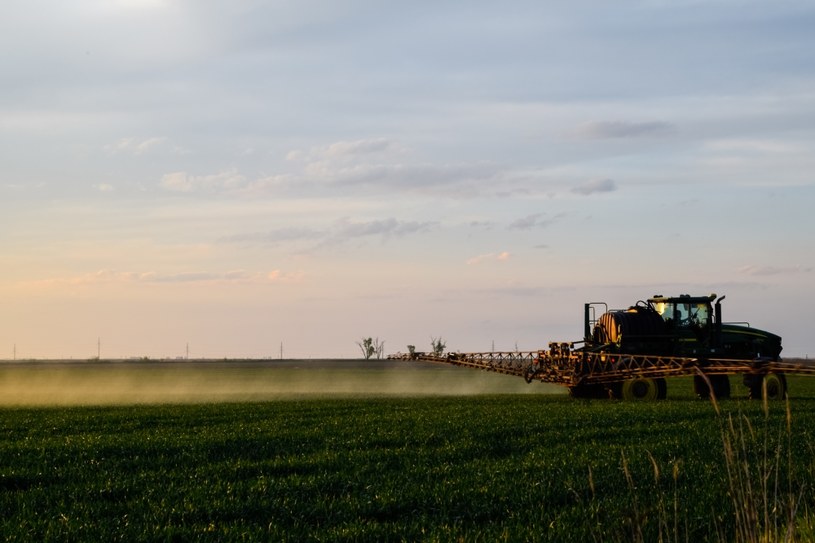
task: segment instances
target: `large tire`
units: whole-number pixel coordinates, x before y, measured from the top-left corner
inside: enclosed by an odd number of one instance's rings
[[[635,401],[646,400],[644,401],[663,399],[666,393],[666,387],[664,379],[639,378],[625,381],[621,383],[619,390],[619,396],[622,400],[631,401]]]
[[[755,376],[745,380],[745,384],[749,387],[751,399],[761,399],[765,397],[765,385],[766,387],[766,400],[781,400],[786,397],[787,389],[786,377],[782,374],[775,374],[771,373],[764,376]]]
[[[730,381],[728,375],[709,375],[710,387],[704,378],[698,375],[694,377],[694,390],[698,397],[702,399],[710,399],[712,386],[712,392],[716,399],[725,399],[729,398],[731,394]]]

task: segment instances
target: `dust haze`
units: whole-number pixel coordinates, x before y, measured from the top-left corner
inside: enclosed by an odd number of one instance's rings
[[[197,403],[284,400],[324,397],[409,396],[503,394],[552,394],[565,393],[560,387],[538,383],[528,384],[521,378],[465,368],[445,367],[414,362],[330,360],[324,361],[112,362],[41,362],[0,364],[0,406]]]

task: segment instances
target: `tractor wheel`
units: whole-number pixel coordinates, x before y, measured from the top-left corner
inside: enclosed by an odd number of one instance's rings
[[[707,375],[710,382],[710,387],[703,377],[696,375],[694,378],[694,388],[695,392],[700,399],[709,399],[711,396],[711,388],[716,399],[726,399],[730,397],[731,393],[729,377],[726,375]]]
[[[745,384],[747,384],[750,390],[750,399],[759,399],[764,398],[766,393],[766,399],[771,400],[780,400],[785,398],[787,389],[786,377],[782,374],[774,374],[770,373],[762,377],[757,376],[749,380],[745,379]]]
[[[622,382],[620,388],[620,398],[627,401],[663,399],[665,397],[666,387],[664,379],[639,378]]]

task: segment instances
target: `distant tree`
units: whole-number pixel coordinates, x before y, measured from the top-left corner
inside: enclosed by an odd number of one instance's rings
[[[363,358],[367,360],[374,356],[376,351],[373,342],[373,338],[369,337],[364,339],[363,337],[361,341],[356,342],[362,352]]]
[[[385,342],[377,337],[374,341],[373,345],[377,360],[378,359],[382,359],[384,356],[384,348]]]
[[[368,338],[362,338],[361,341],[356,342],[362,353],[363,357],[367,360],[375,357],[380,360],[384,355],[384,349],[385,341],[378,338],[366,337]]]
[[[410,355],[413,356],[415,355],[415,345],[407,345],[408,350]]]
[[[446,348],[446,344],[441,336],[437,338],[435,337],[431,337],[431,344],[433,353],[437,356],[441,356]]]

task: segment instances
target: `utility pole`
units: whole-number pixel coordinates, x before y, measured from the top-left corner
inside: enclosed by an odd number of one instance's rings
[[[283,343],[281,340],[280,347],[280,360],[284,359],[283,358]]]
[[[186,345],[186,359],[189,360],[189,342],[187,342]]]
[[[98,337],[97,346],[97,360],[100,360],[101,358],[101,337]]]

